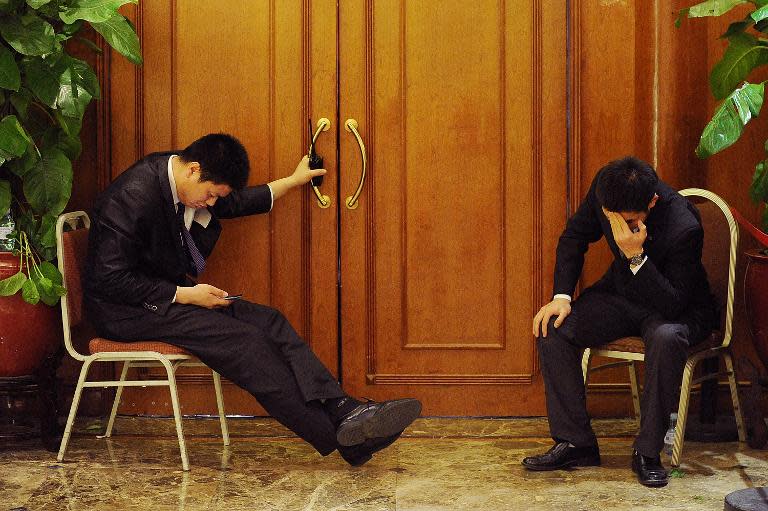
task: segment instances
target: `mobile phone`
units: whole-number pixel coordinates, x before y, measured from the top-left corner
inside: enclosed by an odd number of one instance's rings
[[[242,294],[238,294],[236,295],[228,295],[223,298],[226,300],[237,300],[242,298]]]

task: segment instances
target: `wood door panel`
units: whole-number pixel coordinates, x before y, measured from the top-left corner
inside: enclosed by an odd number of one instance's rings
[[[543,412],[530,320],[551,285],[543,274],[541,254],[555,249],[552,241],[542,239],[543,224],[563,224],[565,206],[563,177],[542,171],[546,162],[563,168],[562,154],[553,149],[565,137],[564,102],[564,48],[553,37],[545,41],[544,10],[555,7],[535,2],[527,12],[513,12],[511,2],[486,1],[467,6],[435,1],[415,4],[348,1],[340,3],[341,117],[357,119],[368,151],[369,175],[358,209],[341,211],[342,269],[342,343],[345,388],[350,392],[384,399],[408,392],[423,399],[426,414],[522,415]],[[341,194],[356,187],[360,157],[352,136],[341,138]]]
[[[112,66],[112,133],[120,133],[126,144],[113,143],[113,178],[141,156],[152,151],[182,148],[208,132],[228,132],[239,138],[249,152],[251,167],[249,184],[261,184],[290,174],[308,146],[307,118],[336,118],[336,5],[330,0],[183,2],[169,0],[162,2],[141,2],[131,13],[140,36],[145,60],[144,67]],[[247,299],[279,308],[334,374],[338,365],[336,275],[336,209],[319,209],[309,189],[293,190],[276,202],[270,214],[223,221],[223,232],[201,280],[236,294],[242,292]],[[213,388],[202,369],[189,369],[180,374],[179,383],[187,400],[183,404],[185,413],[216,413],[210,406]],[[169,414],[167,389],[126,390],[121,413]],[[226,407],[228,414],[265,414],[249,394],[228,384]],[[322,134],[317,145],[329,169],[336,167],[334,128]],[[325,177],[324,194],[336,188],[336,175],[332,171]]]

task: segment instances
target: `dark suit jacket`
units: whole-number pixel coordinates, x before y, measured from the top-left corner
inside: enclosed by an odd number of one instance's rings
[[[98,197],[91,214],[88,255],[83,278],[84,299],[89,318],[97,325],[110,321],[149,313],[165,315],[178,287],[192,284],[186,273],[188,259],[181,243],[180,229],[173,201],[167,170],[168,159],[174,152],[151,154],[133,165],[122,174]],[[214,206],[209,209],[213,217],[205,229],[194,221],[190,232],[197,246],[205,257],[210,255],[222,229],[218,219],[268,212],[272,204],[271,193],[267,184],[231,192],[228,196],[219,198]]]
[[[574,215],[570,218],[558,244],[553,292],[572,295],[583,268],[584,256],[589,244],[605,237],[615,259],[603,277],[593,287],[623,296],[642,307],[655,310],[665,319],[672,321],[691,322],[706,328],[716,327],[719,316],[701,260],[704,233],[698,211],[691,203],[663,182],[659,182],[657,192],[659,199],[650,212],[646,221],[648,236],[644,244],[644,251],[648,258],[635,276],[631,272],[626,258],[615,243],[609,222],[603,213],[595,192],[597,176],[586,197]]]

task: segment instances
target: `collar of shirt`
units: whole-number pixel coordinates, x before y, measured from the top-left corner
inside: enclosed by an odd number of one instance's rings
[[[206,229],[212,217],[207,208],[193,208],[185,207],[184,216],[184,221],[185,227],[189,230],[193,221],[196,222]],[[178,155],[171,155],[168,160],[167,167],[169,181],[175,210],[178,211],[178,207],[179,199],[172,166],[172,160]]]

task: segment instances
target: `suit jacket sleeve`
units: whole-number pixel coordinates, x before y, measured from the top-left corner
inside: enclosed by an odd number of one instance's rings
[[[595,189],[596,177],[586,197],[576,212],[568,221],[565,229],[559,239],[556,252],[556,260],[554,276],[554,294],[566,294],[572,296],[576,285],[583,268],[585,254],[589,244],[597,241],[604,235],[598,214],[601,214],[599,203],[596,196]]]
[[[261,186],[247,187],[241,190],[235,190],[225,197],[220,198],[211,209],[218,218],[231,218],[269,212],[272,207],[272,193],[268,185],[259,185]]]
[[[109,298],[109,302],[143,306],[148,310],[160,314],[165,314],[176,292],[176,284],[168,280],[149,276],[141,268],[139,254],[148,250],[150,241],[142,238],[139,233],[150,232],[149,221],[143,215],[157,210],[148,204],[143,193],[137,190],[126,189],[121,194],[110,197],[102,206],[95,217],[91,227],[92,234],[96,234],[89,249],[92,254],[92,280],[99,295]]]
[[[698,280],[702,277],[695,269],[699,267],[702,255],[703,239],[703,229],[699,226],[683,231],[671,247],[662,271],[656,266],[650,258],[646,260],[636,275],[632,275],[627,265],[623,265],[623,273],[626,289],[631,291],[640,296],[643,302],[651,305],[667,319],[676,319],[688,308],[695,292],[700,288]]]

